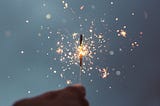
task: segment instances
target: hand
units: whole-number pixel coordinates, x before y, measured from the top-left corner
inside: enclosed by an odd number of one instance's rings
[[[25,99],[19,101],[14,104],[13,106],[89,106],[89,104],[87,100],[85,98],[85,88],[81,85],[73,85],[75,86],[70,86],[60,90],[56,91],[51,91],[43,94],[36,97]]]

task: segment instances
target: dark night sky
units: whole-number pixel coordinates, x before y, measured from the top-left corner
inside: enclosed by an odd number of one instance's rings
[[[58,58],[56,51],[57,47],[56,44],[60,37],[56,37],[57,30],[63,32],[65,36],[69,37],[67,40],[73,41],[69,35],[75,32],[90,36],[88,33],[90,22],[94,20],[95,28],[96,28],[95,33],[103,32],[104,39],[109,39],[107,43],[101,45],[107,45],[107,48],[102,48],[105,52],[100,53],[97,48],[97,55],[95,55],[93,60],[94,62],[93,67],[97,66],[101,68],[108,67],[109,75],[107,78],[102,79],[97,69],[90,70],[91,76],[84,74],[82,76],[82,84],[87,88],[87,98],[92,106],[160,106],[160,62],[159,38],[160,32],[159,28],[160,18],[160,13],[159,9],[160,1],[156,0],[87,0],[63,0],[68,4],[68,8],[64,9],[64,5],[61,0],[1,0],[0,3],[0,106],[10,106],[17,100],[27,97],[31,97],[47,91],[59,89],[67,86],[66,79],[72,79],[73,84],[78,83],[75,76],[71,75],[70,72],[74,72],[78,74],[78,68],[73,66],[69,71],[64,73],[65,78],[60,77],[63,65],[66,66],[65,63],[58,61],[60,60],[53,61],[53,58]],[[127,37],[117,36],[116,30],[123,29],[123,25],[128,27],[124,29],[127,33]],[[137,47],[132,47],[131,43],[135,41],[140,45]],[[46,18],[47,13],[49,18],[51,14],[51,20]],[[79,9],[84,5],[84,11]],[[102,26],[107,24],[107,30]],[[115,21],[116,16],[120,20]],[[80,29],[80,24],[84,25]],[[97,56],[101,59],[96,60]],[[142,35],[138,34],[143,31]],[[86,17],[87,21],[83,21]],[[52,34],[48,34],[51,30]],[[53,51],[49,50],[53,47]],[[55,74],[53,70],[57,70]],[[93,83],[89,81],[93,79]]]

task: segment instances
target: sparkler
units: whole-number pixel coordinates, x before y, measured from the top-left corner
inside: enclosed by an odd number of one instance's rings
[[[74,82],[75,78],[81,83],[82,73],[89,77],[90,79],[92,75],[93,75],[91,71],[95,71],[99,70],[99,71],[101,78],[107,78],[109,74],[109,72],[108,68],[99,67],[100,62],[106,61],[106,58],[102,58],[101,56],[107,56],[109,55],[114,56],[115,51],[111,48],[112,46],[110,42],[111,42],[114,36],[106,36],[116,31],[118,36],[122,37],[124,38],[120,40],[120,44],[117,45],[118,48],[120,53],[123,49],[123,52],[129,50],[131,51],[140,45],[139,42],[139,38],[142,38],[143,33],[142,31],[137,34],[141,35],[137,37],[126,36],[131,32],[127,32],[127,26],[124,22],[122,25],[119,22],[119,17],[115,17],[117,28],[111,29],[109,28],[113,27],[109,25],[106,18],[107,14],[108,13],[102,13],[105,15],[101,17],[97,16],[91,17],[84,17],[78,13],[74,9],[67,0],[62,0],[63,7],[64,11],[61,11],[66,15],[70,14],[70,15],[73,20],[72,22],[75,22],[86,35],[80,34],[71,30],[64,28],[55,27],[52,29],[53,26],[43,25],[45,26],[40,26],[40,30],[42,30],[38,33],[38,37],[42,39],[46,39],[44,35],[49,34],[48,39],[49,41],[44,43],[48,44],[47,47],[51,47],[52,48],[47,48],[46,55],[52,57],[50,57],[54,63],[57,63],[57,61],[61,62],[60,72],[54,71],[60,69],[53,69],[52,67],[48,68],[55,74],[59,74],[59,76],[63,79],[65,79],[67,84],[72,84],[70,83]],[[128,41],[132,43],[129,45],[133,48],[129,49],[127,45],[121,45],[121,40],[124,40],[123,39],[127,39],[125,41],[130,40]],[[46,20],[51,20],[53,14],[47,13],[45,16]],[[79,67],[75,67],[80,69],[80,71],[78,71],[78,78],[73,69],[75,65]],[[77,8],[82,12],[86,7],[84,4]],[[55,45],[49,46],[53,43],[51,39],[53,36],[57,41]],[[40,40],[41,44],[40,44],[44,50],[45,52],[44,46],[43,44],[45,40]],[[68,73],[72,75],[74,79],[68,79],[67,77]],[[94,3],[91,7],[92,11],[96,9]],[[36,52],[39,53],[44,53],[40,51],[42,50],[37,49]],[[117,76],[120,75],[120,71],[116,71]],[[53,51],[54,52],[55,52],[59,55],[54,55]],[[111,2],[111,6],[115,3]],[[44,8],[47,4],[43,4]],[[147,13],[145,13],[146,17],[144,18],[147,18]],[[26,24],[30,21],[26,20]],[[21,50],[21,54],[25,53]],[[92,78],[89,82],[93,82]],[[65,20],[69,21],[67,17]],[[56,44],[56,50],[54,50],[55,46]],[[59,19],[64,21],[64,16],[63,19]],[[133,16],[136,13],[132,13]],[[62,25],[64,24],[66,23],[62,23]],[[72,35],[72,39],[71,37],[70,35]],[[112,24],[115,25],[115,23]],[[52,43],[47,43],[50,42]]]

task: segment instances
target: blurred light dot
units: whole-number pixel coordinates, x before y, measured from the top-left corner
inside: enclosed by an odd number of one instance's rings
[[[117,69],[113,68],[112,67],[112,71],[115,71]]]
[[[100,90],[96,90],[96,93],[100,92],[98,91]]]
[[[110,51],[109,53],[110,55],[114,55],[114,51]]]
[[[52,18],[51,14],[47,14],[46,17],[47,20],[50,20]]]
[[[8,79],[12,78],[10,77],[12,76],[7,76]]]
[[[72,72],[72,76],[73,75],[76,73]]]
[[[144,12],[144,17],[147,21],[148,18],[148,14],[145,10]]]
[[[143,32],[140,32],[140,35],[143,35]]]
[[[131,13],[133,17],[135,14],[134,12]]]
[[[27,71],[31,71],[31,68],[27,68]]]
[[[42,37],[41,33],[38,33],[39,38],[41,35]]]
[[[21,54],[24,54],[24,51],[21,51]]]
[[[120,71],[116,71],[116,75],[119,76],[120,76],[121,72]]]
[[[58,84],[58,87],[61,87],[61,84]]]
[[[135,68],[135,65],[132,65],[133,68]]]
[[[113,2],[109,3],[112,5],[115,3]]]
[[[73,82],[70,80],[68,80],[66,81],[67,85],[71,84]]]
[[[91,8],[94,9],[95,9],[95,5],[91,5]]]
[[[90,81],[91,82],[93,82],[92,78]]]
[[[10,37],[12,33],[10,33],[12,32],[8,30],[4,32],[4,33],[6,37]]]
[[[120,18],[115,18],[116,21],[120,20],[118,19]]]
[[[124,29],[128,28],[126,27],[128,26],[123,26]]]
[[[121,30],[119,34],[123,37],[127,37],[127,32],[123,30]],[[125,28],[126,28],[126,27],[125,26]]]
[[[49,78],[49,75],[46,75],[46,78]]]
[[[84,5],[83,4],[80,8],[80,10],[83,10],[84,9]]]
[[[53,48],[50,48],[51,51],[53,51]]]
[[[29,20],[26,20],[26,23],[29,23]]]
[[[122,48],[119,48],[119,51],[122,51]]]
[[[28,94],[32,93],[30,92],[32,91],[27,91]]]
[[[54,68],[51,67],[48,69],[52,70]]]
[[[45,5],[47,4],[43,3],[43,7],[47,6]]]

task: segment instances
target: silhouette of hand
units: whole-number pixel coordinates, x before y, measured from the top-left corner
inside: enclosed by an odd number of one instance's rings
[[[75,86],[70,86],[60,90],[55,91],[51,91],[35,97],[21,100],[15,103],[13,106],[89,106],[89,104],[87,100],[85,98],[85,88],[81,85],[73,85]]]

